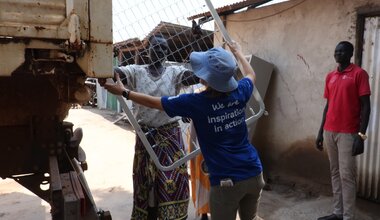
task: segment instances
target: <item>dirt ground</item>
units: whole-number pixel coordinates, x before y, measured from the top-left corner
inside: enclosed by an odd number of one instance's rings
[[[86,152],[89,168],[85,173],[89,185],[91,189],[98,208],[111,211],[114,220],[125,220],[130,219],[132,203],[132,170],[134,138],[134,134],[129,124],[122,120],[115,124],[111,123],[121,116],[110,111],[87,108],[71,109],[67,121],[73,122],[75,127],[82,127],[84,135],[81,145]],[[262,195],[258,214],[265,220],[310,220],[331,213],[332,200],[329,193],[320,193],[317,186],[312,186],[296,181],[284,181],[274,178]],[[11,179],[0,180],[0,220],[50,220],[50,208],[48,204],[12,180]],[[357,207],[357,220],[380,220],[380,205],[358,198]],[[196,220],[192,203],[189,204],[189,220]]]

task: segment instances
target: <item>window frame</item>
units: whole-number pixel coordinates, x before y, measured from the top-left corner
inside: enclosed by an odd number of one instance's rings
[[[355,54],[355,63],[360,66],[362,65],[363,50],[364,40],[365,23],[365,19],[369,17],[376,17],[380,16],[380,7],[376,7],[366,6],[367,7],[359,8],[357,11],[356,32],[356,49],[357,47]]]

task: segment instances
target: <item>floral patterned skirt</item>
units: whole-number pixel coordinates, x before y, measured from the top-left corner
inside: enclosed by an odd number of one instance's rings
[[[186,219],[187,217],[189,198],[189,183],[187,169],[187,165],[185,164],[171,171],[162,171],[157,168],[151,159],[140,139],[136,136],[135,154],[133,168],[134,204],[131,219],[140,220],[147,220],[149,200],[153,200],[149,196],[149,192],[153,192],[155,206],[158,207],[158,218],[163,220]],[[180,129],[177,123],[172,123],[158,128],[150,128],[142,125],[143,132],[151,131],[147,138],[152,146],[156,145],[154,150],[161,164],[165,166],[171,165],[175,161],[183,157],[184,147]]]

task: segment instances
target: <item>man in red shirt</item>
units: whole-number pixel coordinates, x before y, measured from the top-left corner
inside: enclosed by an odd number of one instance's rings
[[[355,156],[364,152],[364,141],[367,137],[365,134],[369,120],[370,110],[370,94],[369,77],[365,70],[350,62],[354,48],[352,44],[346,41],[342,41],[335,47],[334,57],[338,65],[337,69],[329,73],[326,78],[325,85],[324,96],[327,100],[323,115],[321,126],[317,137],[316,144],[317,149],[323,151],[323,142],[325,139],[327,153],[329,158],[333,196],[334,209],[333,214],[319,218],[317,220],[353,220],[355,207],[356,193],[356,163]]]

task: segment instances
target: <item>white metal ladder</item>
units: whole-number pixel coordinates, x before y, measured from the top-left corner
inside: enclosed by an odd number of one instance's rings
[[[122,96],[118,96],[117,98],[123,110],[126,114],[128,118],[136,133],[142,142],[147,151],[157,168],[163,171],[167,171],[172,170],[180,166],[188,161],[193,158],[201,152],[198,145],[195,149],[187,154],[183,157],[174,162],[170,165],[166,166],[162,165],[159,160],[153,149],[156,146],[152,146],[147,139],[147,135],[149,135],[149,132],[145,133],[142,130],[140,126],[127,105],[126,100]],[[259,104],[260,109],[258,113],[255,113],[252,108],[253,107],[248,107],[253,115],[246,119],[247,127],[257,120],[266,112],[264,103],[256,87],[254,87],[253,95],[255,99]],[[228,42],[232,42],[232,41],[225,28],[220,18],[212,4],[210,0],[205,0],[210,12],[223,36],[224,40]]]

